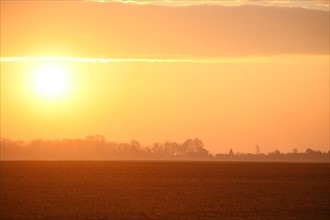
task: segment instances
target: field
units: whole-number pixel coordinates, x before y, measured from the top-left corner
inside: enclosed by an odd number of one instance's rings
[[[81,161],[72,162],[64,161],[43,162],[39,161],[1,162],[1,219],[134,219],[261,219],[328,219],[330,215],[330,170],[329,163],[258,163],[184,162],[137,162],[131,161],[113,162]]]

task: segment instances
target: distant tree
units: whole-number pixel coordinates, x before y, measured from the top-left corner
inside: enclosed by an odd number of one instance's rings
[[[277,149],[276,149],[272,152],[271,153],[271,154],[280,155],[282,153]]]
[[[176,149],[177,151],[178,144],[176,142],[166,141],[163,145],[163,153],[169,156],[171,156],[175,155]]]
[[[196,152],[201,153],[201,152],[205,152],[204,143],[202,142],[203,141],[197,138],[196,137],[193,141],[195,146]]]
[[[307,148],[306,150],[306,154],[312,154],[316,152],[310,148]]]
[[[139,142],[135,140],[131,140],[130,145],[130,150],[133,151],[137,151],[141,150],[141,146]]]
[[[188,139],[182,144],[183,148],[187,151],[185,152],[197,152],[202,151],[203,147],[204,149],[204,145],[203,143],[200,139],[196,138],[194,139]]]
[[[94,142],[105,143],[106,141],[105,137],[101,135],[90,135],[92,136],[87,136],[86,139],[88,141]]]
[[[162,154],[163,150],[163,148],[162,144],[158,143],[160,142],[155,142],[152,147],[151,151],[152,153],[157,155]]]

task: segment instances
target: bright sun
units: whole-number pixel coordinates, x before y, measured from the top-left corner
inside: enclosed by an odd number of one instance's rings
[[[34,78],[34,86],[36,90],[37,93],[45,98],[59,98],[64,96],[68,88],[68,75],[64,69],[64,68],[59,65],[55,64],[48,64],[40,67],[36,73],[35,77]]]

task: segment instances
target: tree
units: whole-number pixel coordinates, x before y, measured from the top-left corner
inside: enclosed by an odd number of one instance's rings
[[[133,151],[137,151],[141,150],[141,146],[139,142],[135,140],[131,140],[130,145],[130,150]]]
[[[203,142],[200,139],[196,138],[194,139],[188,139],[182,144],[183,148],[187,151],[185,152],[198,152],[203,150],[204,146]]]

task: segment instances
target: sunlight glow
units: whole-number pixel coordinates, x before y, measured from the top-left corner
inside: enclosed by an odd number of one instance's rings
[[[65,93],[68,88],[68,78],[67,74],[63,68],[61,66],[53,64],[48,64],[41,66],[39,70],[34,77],[34,86],[38,94],[45,98],[56,98],[63,97]]]

